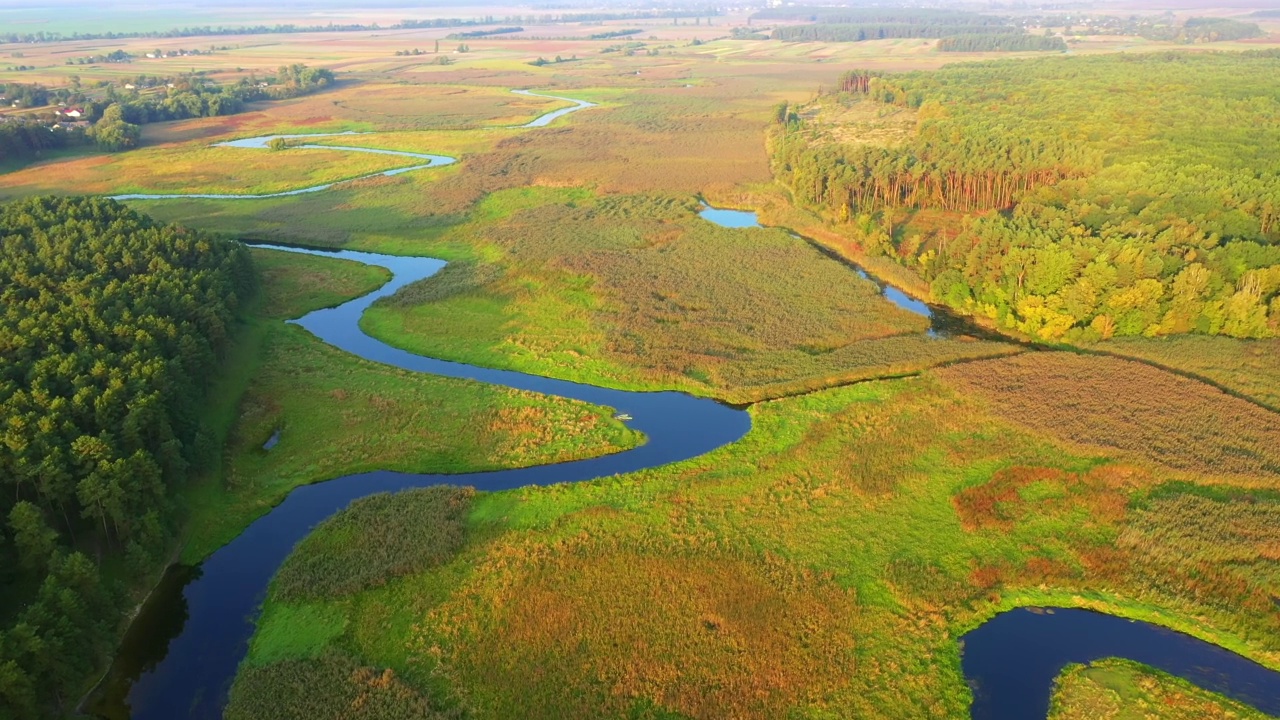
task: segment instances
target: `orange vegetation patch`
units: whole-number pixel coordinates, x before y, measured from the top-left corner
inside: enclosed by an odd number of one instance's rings
[[[564,552],[538,548],[549,560],[529,562],[520,578],[512,578],[510,563],[526,564],[514,558],[494,559],[506,568],[493,567],[499,587],[472,597],[483,602],[447,605],[435,613],[454,640],[451,656],[443,659],[444,670],[467,689],[467,702],[480,717],[569,718],[621,717],[642,708],[665,708],[693,717],[779,718],[798,702],[814,702],[843,685],[855,671],[854,642],[850,626],[856,603],[851,592],[803,571],[773,563],[762,564],[727,558],[658,556],[628,552],[602,552],[580,547]]]
[[[1082,474],[1044,467],[1014,467],[998,472],[986,483],[965,489],[952,499],[965,530],[994,529],[1009,529],[1032,510],[1043,511],[1046,505],[1080,504],[1087,507],[1092,520],[1103,523],[1119,522],[1125,515],[1129,492],[1148,483],[1151,475],[1140,469],[1108,464]],[[1060,490],[1061,494],[1051,494],[1034,503],[1027,501],[1025,490],[1038,484]]]
[[[1060,352],[1043,352],[961,364],[935,371],[938,377],[958,389],[982,399],[993,414],[1052,437],[1075,444],[1119,452],[1181,470],[1218,475],[1245,475],[1280,478],[1280,416],[1203,383],[1132,361]]]

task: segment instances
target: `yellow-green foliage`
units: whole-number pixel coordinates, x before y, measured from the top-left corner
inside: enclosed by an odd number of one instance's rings
[[[1117,547],[1145,558],[1141,580],[1156,591],[1172,596],[1193,595],[1201,602],[1225,608],[1236,605],[1262,617],[1274,612],[1274,599],[1280,596],[1280,496],[1272,492],[1250,493],[1210,492],[1191,486],[1168,486],[1143,503],[1130,525],[1117,537]]]
[[[1109,659],[1085,665],[1072,665],[1065,670],[1056,683],[1049,720],[1266,720],[1270,717],[1248,706],[1199,688],[1181,679],[1130,661]]]
[[[366,667],[337,651],[331,651],[317,658],[298,659],[245,669],[232,693],[224,717],[228,720],[247,720],[251,718],[271,718],[275,720],[445,720],[458,717],[455,713],[438,709],[398,679],[393,671]]]
[[[335,306],[352,298],[371,292],[390,279],[390,272],[383,268],[334,258],[252,248],[250,253],[260,277],[260,313],[265,317],[273,319],[293,319],[319,308]]]
[[[394,168],[420,164],[424,161],[412,158],[363,153],[345,153],[333,150],[293,148],[279,153],[244,148],[181,145],[150,147],[110,156],[97,156],[77,161],[77,184],[69,187],[61,176],[49,175],[46,168],[34,168],[0,177],[0,195],[26,194],[33,189],[54,193],[92,193],[97,194],[162,193],[264,194],[280,192],[349,179]]]

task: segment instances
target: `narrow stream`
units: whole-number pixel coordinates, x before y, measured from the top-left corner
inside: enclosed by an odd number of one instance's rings
[[[114,195],[109,197],[119,201],[138,200],[203,199],[220,200],[265,199],[294,196],[324,191],[339,185],[378,176],[391,177],[409,172],[452,164],[456,162],[456,157],[384,149],[307,143],[288,146],[292,148],[330,150],[405,157],[427,161],[413,165],[293,190],[260,194],[202,194],[186,193],[166,194],[138,193]],[[337,133],[283,134],[256,137],[215,143],[212,147],[221,147],[255,149],[269,149],[272,141],[279,139],[287,141],[332,137],[358,136],[370,133],[349,131]],[[526,90],[512,90],[514,94],[573,102],[572,106],[546,113],[523,125],[514,128],[543,128],[559,118],[574,112],[596,106],[591,102],[536,93]]]
[[[294,321],[327,343],[361,357],[408,370],[543,393],[609,407],[632,417],[627,426],[643,432],[648,440],[638,448],[587,460],[501,471],[451,475],[413,474],[382,471],[347,476],[293,490],[286,500],[196,567],[174,566],[132,625],[104,686],[105,691],[93,711],[103,717],[165,720],[219,717],[237,667],[244,656],[268,582],[290,551],[315,525],[356,499],[370,494],[438,484],[468,485],[487,491],[588,480],[637,471],[696,457],[741,438],[751,427],[749,414],[714,401],[675,392],[629,392],[427,358],[385,344],[361,332],[358,319],[374,301],[435,273],[446,264],[436,259],[344,251],[332,252],[266,245],[270,249],[334,257],[388,268],[394,277],[378,290],[334,308],[318,310]]]
[[[486,491],[589,480],[647,469],[695,457],[740,439],[752,426],[747,412],[677,392],[629,392],[427,358],[388,345],[361,332],[358,319],[373,302],[438,271],[446,263],[436,259],[262,245],[272,249],[346,259],[389,268],[393,278],[376,291],[334,308],[319,310],[293,321],[329,344],[366,359],[417,372],[476,381],[574,399],[612,408],[633,418],[627,425],[646,434],[646,444],[624,452],[575,462],[484,473],[437,475],[379,471],[347,476],[294,489],[284,501],[196,567],[173,565],[131,626],[89,709],[100,717],[166,720],[220,717],[239,662],[243,659],[269,581],[292,548],[317,524],[356,499],[370,494],[438,484],[468,485]],[[973,717],[980,720],[1038,720],[1046,715],[1053,678],[1065,664],[1107,657],[1133,658],[1273,713],[1280,713],[1280,675],[1220,647],[1152,625],[1083,610],[1016,611],[1002,614],[964,636],[963,670],[975,693]],[[934,334],[949,332],[934,320],[944,314],[864,274],[894,304],[931,319]],[[303,145],[307,147],[403,155],[428,162],[379,174],[394,174],[452,163],[453,158],[385,150]],[[119,195],[119,200],[184,198],[247,199],[319,192],[332,184],[267,195]],[[705,208],[703,218],[733,227],[759,227],[754,214]],[[577,104],[539,117],[523,127],[538,127],[593,104],[557,97]],[[265,148],[273,136],[223,143],[232,147]]]

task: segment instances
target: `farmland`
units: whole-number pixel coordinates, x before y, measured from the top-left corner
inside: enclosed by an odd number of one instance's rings
[[[1178,42],[1099,35],[1071,41],[1071,58],[1026,59],[1044,53],[940,52],[936,38],[787,42],[744,38],[745,15],[518,23],[523,31],[447,40],[472,27],[394,27],[399,9],[354,9],[344,18],[380,29],[99,39],[21,44],[23,71],[0,72],[0,80],[85,86],[190,72],[227,84],[297,62],[334,71],[334,84],[310,95],[252,103],[240,113],[142,125],[140,147],[115,154],[79,147],[0,174],[0,198],[91,193],[262,194],[338,182],[328,191],[270,199],[129,201],[130,209],[216,237],[439,258],[450,264],[367,309],[358,328],[387,344],[422,356],[630,391],[676,390],[745,407],[752,428],[742,439],[691,460],[586,481],[490,492],[442,485],[360,498],[302,539],[272,580],[226,707],[226,718],[967,717],[972,693],[961,670],[961,636],[1003,610],[1030,605],[1081,606],[1177,629],[1279,669],[1280,400],[1274,338],[1211,336],[1171,321],[1156,332],[1046,334],[979,311],[975,323],[935,333],[928,318],[890,302],[858,266],[915,297],[944,302],[932,262],[973,223],[1001,221],[980,208],[922,207],[860,220],[810,202],[778,168],[780,102],[823,130],[814,146],[906,147],[938,109],[843,99],[834,92],[851,66],[873,75],[902,72],[923,87],[943,76],[995,77],[1020,62],[1051,78],[1057,61],[1107,63],[1101,54],[1228,68],[1227,54],[1199,61]],[[334,259],[252,248],[259,289],[240,315],[204,409],[216,457],[198,478],[174,490],[172,555],[189,564],[205,560],[301,487],[376,470],[431,474],[526,468],[623,453],[647,442],[606,407],[400,369],[344,353],[284,321],[364,294],[388,280],[387,270]],[[1121,660],[1067,669],[1054,693],[1052,718],[1263,717],[1233,701]],[[1197,313],[1219,316],[1236,295],[1257,296],[1266,335],[1269,245],[1240,260],[1207,242],[1146,269],[1146,256],[1116,260],[1127,283],[1169,277],[1209,255],[1216,275],[1206,280]],[[409,158],[326,149],[222,147],[217,142],[274,134],[350,133],[314,143],[449,155],[459,162],[400,175],[344,181],[415,163]],[[703,202],[758,211],[765,228],[726,229],[698,217]],[[510,92],[518,87],[597,103],[540,129],[517,127],[566,103]],[[140,597],[159,566],[118,571],[120,592]],[[68,66],[67,58],[126,51],[133,62]],[[173,58],[144,57],[197,44],[211,53]],[[288,21],[271,11],[242,11],[256,22]],[[1076,343],[1050,351],[1028,337]]]

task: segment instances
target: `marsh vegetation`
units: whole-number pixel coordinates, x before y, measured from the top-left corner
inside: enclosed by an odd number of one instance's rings
[[[681,18],[619,17],[538,40],[529,18],[508,18],[509,33],[444,21],[402,25],[395,46],[427,47],[450,32],[479,32],[445,65],[431,53],[396,55],[360,29],[289,33],[189,60],[226,84],[285,58],[335,72],[324,92],[241,108],[241,113],[146,124],[130,153],[73,157],[0,175],[0,193],[269,193],[381,172],[401,159],[318,148],[255,152],[210,145],[240,136],[361,131],[316,143],[453,155],[459,163],[422,173],[372,178],[293,198],[130,202],[157,222],[103,201],[26,201],[45,224],[5,224],[4,251],[31,250],[9,275],[30,292],[5,305],[23,364],[0,364],[0,391],[35,404],[1,418],[0,473],[17,485],[0,540],[8,565],[0,650],[0,707],[20,718],[69,705],[119,632],[116,623],[168,556],[199,562],[302,485],[378,470],[442,473],[542,465],[626,451],[644,440],[599,406],[400,370],[347,355],[284,320],[364,294],[386,281],[385,271],[339,260],[240,248],[233,237],[445,259],[447,268],[373,305],[361,327],[388,344],[427,356],[630,390],[678,390],[750,405],[751,433],[702,457],[584,482],[488,492],[446,486],[368,497],[316,526],[277,572],[225,710],[227,718],[966,717],[971,701],[957,639],[998,612],[1030,604],[1085,607],[1178,629],[1278,668],[1280,419],[1274,356],[1277,310],[1274,52],[1090,56],[1120,41],[1072,42],[1072,57],[938,65],[1000,51],[1057,49],[1059,38],[1032,36],[972,13],[912,17],[906,38],[844,42],[853,25],[896,23],[891,16],[792,18],[760,16],[803,42],[771,41]],[[119,383],[92,363],[65,340],[29,346],[61,326],[26,317],[43,303],[108,300],[111,270],[171,279],[138,296],[173,299],[177,319],[113,334],[147,308],[116,306],[85,321],[105,351],[177,353],[160,411],[139,415],[152,374]],[[1107,660],[1063,675],[1052,717],[1253,717],[1248,709],[1132,664]],[[971,313],[998,331],[930,337],[928,320],[890,303],[841,256],[916,296]],[[758,211],[769,228],[722,229],[698,217],[701,200]],[[598,104],[539,130],[513,128],[566,103],[508,91],[526,87]],[[154,247],[109,246],[90,259],[71,251],[70,237],[155,239]],[[34,79],[58,81],[57,44],[33,44]],[[125,482],[157,474],[118,463],[154,448],[161,483]],[[657,38],[633,52],[602,52],[642,25]],[[1030,352],[1027,338],[1086,346],[1089,352]],[[103,66],[76,72],[120,79],[138,72]],[[85,271],[70,285],[52,282],[63,265]],[[62,422],[76,402],[96,411]]]

